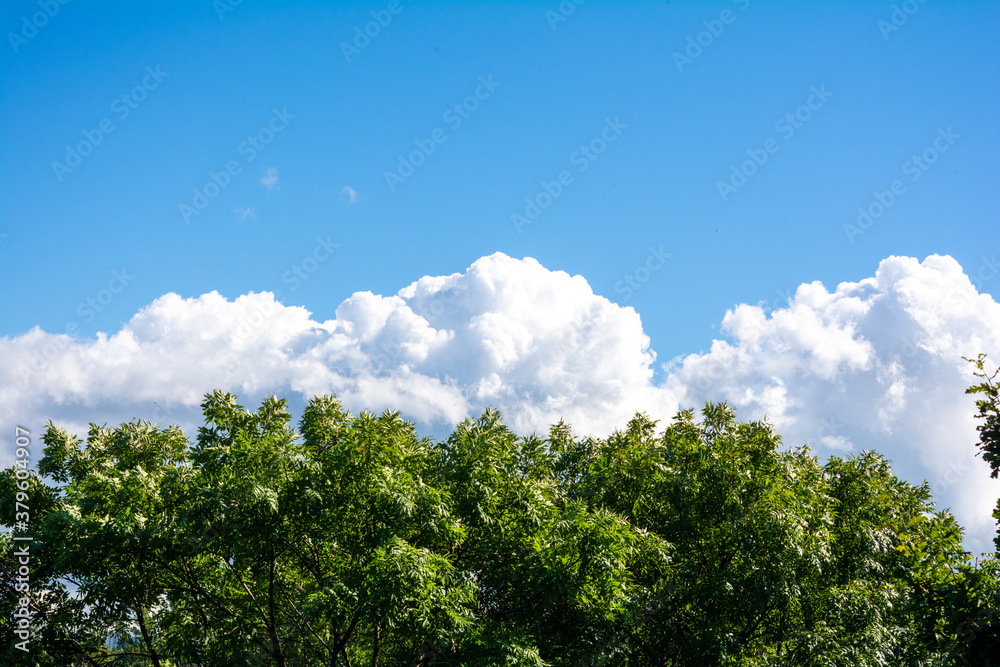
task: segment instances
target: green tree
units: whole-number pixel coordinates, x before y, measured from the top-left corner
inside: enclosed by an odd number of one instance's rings
[[[458,643],[454,664],[483,665],[576,665],[613,637],[615,621],[636,594],[632,569],[645,557],[667,562],[667,544],[630,526],[624,518],[604,508],[591,508],[560,481],[558,450],[570,440],[567,428],[554,428],[548,441],[533,437],[518,438],[502,424],[499,413],[488,409],[478,420],[462,422],[441,449],[441,481],[450,490],[456,513],[467,528],[467,536],[454,554],[456,566],[476,587],[476,625]]]
[[[641,413],[608,438],[578,437],[561,421],[544,437],[515,435],[493,409],[460,424],[444,443],[423,438],[395,412],[350,414],[332,397],[316,397],[306,406],[296,434],[284,401],[271,397],[249,412],[230,394],[214,391],[202,404],[206,420],[193,444],[178,430],[135,421],[112,428],[91,426],[86,444],[50,423],[38,471],[53,484],[29,475],[24,492],[12,471],[0,477],[0,523],[12,525],[15,494],[28,493],[33,516],[31,658],[38,665],[381,665],[638,666],[991,665],[1000,634],[1000,567],[993,557],[974,562],[961,548],[962,529],[948,512],[935,510],[928,487],[909,484],[893,476],[889,462],[872,451],[821,463],[805,448],[787,449],[767,422],[738,423],[730,405],[707,404],[697,420],[693,411],[681,411],[663,430]],[[0,532],[0,610],[8,620],[16,605],[14,542]],[[5,621],[0,636],[11,646],[14,627]],[[12,649],[2,656],[11,661],[25,657]]]
[[[934,513],[927,487],[914,487],[894,477],[886,461],[870,451],[848,459],[832,458],[824,467],[804,448],[788,451],[767,423],[737,423],[728,405],[707,405],[698,424],[690,411],[681,412],[659,437],[654,423],[639,414],[626,429],[593,446],[586,457],[571,451],[572,467],[586,460],[579,478],[580,496],[623,517],[634,526],[671,544],[673,559],[668,567],[634,571],[642,594],[619,620],[618,640],[590,660],[592,664],[677,665],[860,665],[919,664],[946,657],[947,638],[918,630],[943,614],[940,598],[915,604],[922,586],[948,587],[954,569],[965,562],[960,529],[948,513]]]
[[[0,532],[0,664],[30,664],[29,657],[38,664],[70,664],[74,657],[89,654],[100,655],[111,629],[88,617],[84,602],[75,592],[75,583],[65,578],[61,564],[62,552],[44,548],[44,534],[39,532],[37,518],[49,512],[57,504],[54,489],[43,484],[35,474],[19,481],[10,469],[0,476],[0,524],[14,526],[15,502],[22,498],[32,514],[29,533],[36,540],[32,542],[14,542],[10,532]],[[24,652],[15,646],[24,639],[14,633],[21,619],[14,616],[22,601],[26,599],[31,618],[26,620],[30,625],[29,653]],[[22,561],[21,551],[27,546],[28,582],[18,582],[18,571]],[[27,583],[28,590],[18,589],[18,583]]]
[[[219,664],[406,664],[468,622],[468,584],[458,580],[445,553],[461,535],[461,525],[449,515],[445,494],[421,480],[432,450],[397,413],[351,417],[330,397],[319,397],[308,404],[300,426],[304,437],[300,443],[291,429],[284,401],[269,398],[255,414],[242,409],[231,395],[216,392],[203,403],[207,422],[189,456],[194,473],[176,503],[186,508],[190,521],[173,542],[185,548],[171,556],[177,584],[170,592],[166,620],[177,652],[192,662],[206,659]]]
[[[977,418],[983,420],[977,428],[980,435],[979,447],[981,455],[991,469],[991,477],[995,479],[1000,475],[1000,385],[995,380],[1000,371],[1000,367],[990,375],[985,369],[986,354],[980,354],[975,360],[965,359],[974,364],[977,370],[974,375],[982,379],[981,383],[972,386],[965,390],[967,394],[978,393],[984,395],[975,402],[978,410]],[[994,539],[997,552],[1000,553],[1000,498],[992,515],[998,522],[997,535]]]
[[[162,637],[152,631],[155,613],[162,604],[166,579],[156,552],[161,548],[163,524],[171,518],[170,508],[163,503],[161,493],[168,484],[165,478],[184,455],[187,440],[177,428],[160,431],[148,424],[133,422],[112,430],[91,425],[86,449],[79,448],[80,441],[50,423],[43,437],[46,455],[39,463],[39,471],[63,486],[47,487],[35,478],[28,493],[31,500],[35,541],[31,543],[31,579],[36,592],[48,588],[48,597],[35,599],[42,655],[59,665],[78,660],[88,664],[103,664],[110,655],[142,657],[155,667],[163,666]],[[12,507],[13,484],[3,484],[4,508]]]

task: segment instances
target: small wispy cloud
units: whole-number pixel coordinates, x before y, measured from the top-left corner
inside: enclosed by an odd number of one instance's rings
[[[273,167],[269,167],[266,175],[260,179],[260,183],[267,187],[269,189],[274,189],[274,188],[278,181],[278,170]]]
[[[348,205],[352,205],[358,203],[359,196],[356,190],[350,186],[346,186],[342,189],[340,194],[346,196]]]
[[[245,222],[248,217],[255,217],[255,208],[249,206],[243,209],[238,208],[233,210],[241,215],[241,222]]]

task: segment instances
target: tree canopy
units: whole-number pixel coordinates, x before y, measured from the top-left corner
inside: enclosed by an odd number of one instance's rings
[[[564,422],[552,426],[546,436],[517,437],[493,409],[460,424],[443,443],[421,437],[397,412],[349,414],[333,396],[314,397],[294,431],[285,401],[271,396],[255,411],[246,410],[231,393],[214,392],[202,404],[205,422],[193,443],[177,428],[136,421],[112,428],[91,426],[85,443],[50,422],[37,477],[0,476],[0,523],[13,527],[15,496],[25,493],[32,509],[30,651],[18,651],[11,617],[25,595],[15,590],[15,533],[1,532],[0,649],[15,664],[74,665],[583,666],[774,666],[991,665],[1000,644],[1000,565],[993,555],[976,560],[961,547],[962,529],[950,513],[935,508],[928,485],[914,486],[893,476],[889,462],[872,451],[821,462],[805,447],[788,449],[767,422],[740,423],[727,404],[707,404],[699,415],[683,410],[663,427],[640,413],[608,438],[576,437]]]

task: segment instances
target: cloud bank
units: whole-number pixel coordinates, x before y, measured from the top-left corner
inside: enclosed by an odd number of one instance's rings
[[[828,291],[821,283],[802,284],[781,308],[743,304],[724,314],[722,334],[708,350],[664,363],[664,380],[654,381],[656,357],[637,312],[593,293],[585,278],[547,269],[531,258],[518,260],[499,253],[478,260],[463,273],[423,277],[390,297],[359,291],[340,304],[333,320],[317,322],[305,308],[279,304],[270,293],[251,293],[229,301],[215,292],[188,299],[167,293],[139,312],[118,332],[87,341],[34,329],[20,336],[0,338],[0,429],[11,434],[16,423],[40,433],[47,418],[85,436],[87,421],[115,423],[138,417],[182,425],[193,437],[203,394],[217,387],[238,393],[248,406],[267,393],[305,397],[334,392],[349,410],[397,408],[427,431],[442,434],[489,404],[498,407],[516,432],[541,432],[562,417],[579,434],[603,435],[623,426],[636,410],[667,420],[680,407],[697,407],[707,400],[732,402],[742,419],[770,418],[788,446],[807,443],[821,456],[875,449],[893,460],[895,473],[917,484],[927,478],[941,507],[950,507],[968,531],[967,546],[973,551],[990,550],[994,524],[990,514],[1000,490],[977,453],[973,400],[963,392],[974,380],[964,356],[1000,351],[1000,304],[978,291],[956,261],[946,256],[886,258],[872,277]],[[4,448],[0,465],[10,465],[12,449]]]

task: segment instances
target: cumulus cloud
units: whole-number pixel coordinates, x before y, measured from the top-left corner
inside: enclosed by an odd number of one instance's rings
[[[722,330],[729,340],[713,342],[709,351],[673,360],[664,387],[675,392],[686,406],[706,400],[728,399],[745,417],[767,415],[788,444],[808,443],[819,455],[840,455],[872,448],[893,460],[895,474],[917,483],[927,479],[941,507],[950,506],[975,538],[969,542],[977,552],[990,549],[989,538],[995,527],[990,511],[1000,491],[990,478],[988,466],[976,456],[974,401],[963,392],[975,379],[965,356],[1000,350],[1000,306],[988,294],[979,294],[958,263],[948,256],[930,256],[922,263],[913,258],[891,257],[881,263],[874,277],[839,284],[832,293],[819,283],[802,284],[784,307],[767,312],[764,307],[743,304],[725,314]]]
[[[655,355],[637,313],[593,293],[585,278],[547,269],[531,258],[518,260],[499,253],[479,259],[462,274],[423,277],[390,297],[360,291],[339,304],[334,319],[319,322],[304,308],[279,304],[270,293],[251,293],[230,301],[213,292],[190,300],[168,293],[139,312],[118,332],[87,341],[36,330],[0,341],[0,428],[33,424],[38,429],[49,418],[84,436],[87,421],[115,423],[138,416],[181,425],[193,435],[203,394],[216,388],[234,391],[250,405],[268,392],[301,397],[334,392],[350,410],[397,408],[428,431],[443,436],[457,422],[491,404],[502,410],[508,424],[521,433],[540,432],[562,417],[580,434],[603,435],[624,425],[636,410],[668,420],[678,407],[697,407],[706,400],[728,400],[744,419],[770,418],[789,446],[807,443],[821,456],[875,449],[892,458],[897,474],[918,483],[927,478],[942,506],[950,506],[970,532],[971,550],[987,550],[993,526],[989,508],[1000,493],[976,451],[972,400],[963,391],[974,380],[963,357],[1000,349],[1000,305],[976,289],[957,263],[950,257],[886,258],[872,278],[839,285],[831,292],[818,282],[801,285],[783,308],[743,304],[724,314],[722,334],[707,351],[669,361],[662,382],[654,382]],[[0,464],[10,464],[10,453],[2,452]]]
[[[188,300],[168,293],[138,313],[118,332],[85,342],[34,330],[22,336],[0,340],[6,405],[94,405],[103,401],[126,405],[157,400],[195,406],[215,386],[251,396],[260,392],[335,393],[351,408],[398,408],[425,424],[448,427],[491,404],[505,411],[512,426],[525,433],[565,417],[586,432],[606,431],[623,423],[635,409],[668,407],[651,382],[654,357],[636,312],[595,295],[583,277],[549,271],[532,259],[516,260],[499,253],[476,261],[464,274],[422,278],[391,297],[359,291],[339,305],[334,319],[318,323],[304,308],[279,304],[271,293],[247,294],[230,302],[215,292]]]

